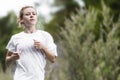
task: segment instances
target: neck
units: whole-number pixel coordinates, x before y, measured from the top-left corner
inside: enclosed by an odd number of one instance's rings
[[[32,33],[36,32],[36,28],[34,27],[25,27],[24,32],[27,33]]]

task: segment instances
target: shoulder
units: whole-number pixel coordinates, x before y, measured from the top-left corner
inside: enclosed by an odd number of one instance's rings
[[[23,32],[18,32],[20,33],[17,33],[11,36],[11,39],[21,38],[23,36]]]
[[[38,30],[39,33],[46,37],[52,37],[52,36],[49,32],[42,30]]]
[[[49,32],[43,30],[39,30],[40,34],[48,41],[54,41],[53,37],[52,36]]]

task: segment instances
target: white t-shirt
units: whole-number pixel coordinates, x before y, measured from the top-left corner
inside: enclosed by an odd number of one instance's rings
[[[20,59],[16,60],[16,64],[15,69],[16,67],[14,74],[14,80],[44,80],[44,71],[45,73],[44,69],[46,64],[46,55],[39,50],[37,50],[34,46],[34,39],[40,41],[42,43],[51,51],[57,56],[57,51],[56,46],[51,35],[47,32],[41,30],[37,30],[36,32],[30,34],[23,32],[21,32],[12,36],[6,47],[9,51],[13,52],[18,51],[20,52]]]

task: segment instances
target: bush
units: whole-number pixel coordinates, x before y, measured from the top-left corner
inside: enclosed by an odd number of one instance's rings
[[[64,61],[69,64],[67,64],[63,66],[67,66],[65,75],[66,74],[67,74],[68,80],[120,80],[119,76],[120,68],[119,62],[120,58],[119,43],[119,35],[120,21],[119,21],[115,23],[113,20],[113,18],[111,14],[110,16],[109,8],[103,5],[103,9],[100,11],[93,9],[86,11],[82,10],[78,11],[78,15],[71,14],[71,20],[69,19],[68,18],[65,22],[66,28],[61,30],[61,36],[62,36],[59,43],[61,43],[61,49],[64,56]]]

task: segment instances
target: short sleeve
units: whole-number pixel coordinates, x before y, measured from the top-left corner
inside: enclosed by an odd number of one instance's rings
[[[8,51],[13,52],[15,52],[15,45],[13,39],[13,38],[12,36],[8,43],[6,47],[7,50],[8,48]]]
[[[57,48],[56,44],[55,44],[52,36],[48,33],[45,37],[46,37],[46,44],[47,48],[55,54],[56,57],[57,55]]]

